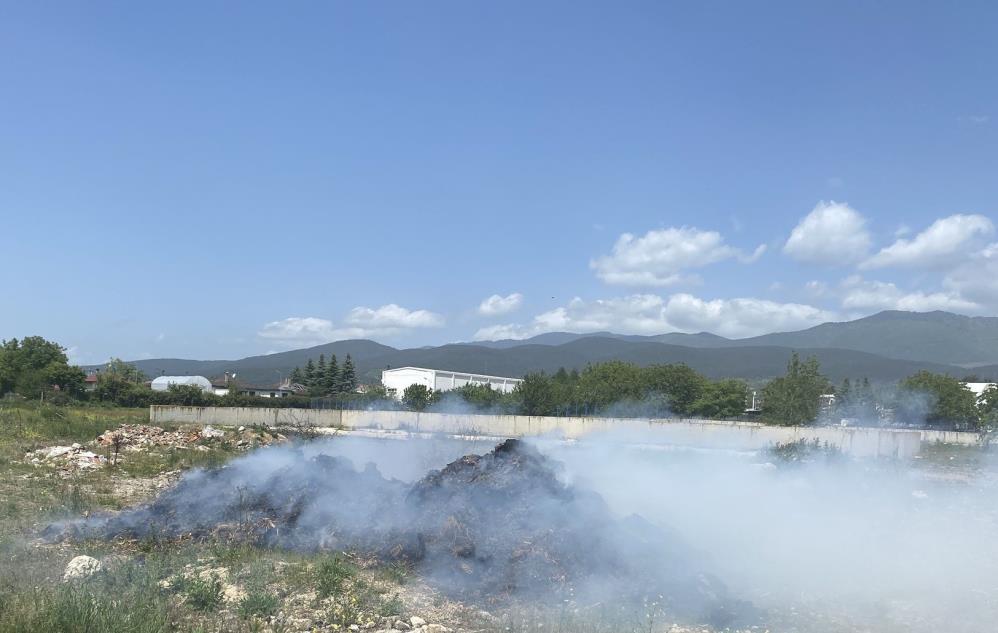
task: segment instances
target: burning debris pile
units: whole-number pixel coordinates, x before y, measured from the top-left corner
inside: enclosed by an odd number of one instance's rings
[[[722,584],[704,572],[704,562],[673,534],[636,517],[617,520],[599,495],[563,484],[558,478],[554,463],[532,447],[510,439],[485,455],[468,455],[410,485],[383,477],[371,463],[359,472],[348,459],[319,455],[306,459],[299,449],[275,448],[258,451],[215,471],[191,471],[180,483],[149,504],[126,512],[49,527],[48,538],[141,537],[240,539],[264,545],[311,551],[325,549],[349,550],[384,560],[409,563],[442,591],[462,599],[486,604],[514,597],[587,601],[653,598],[667,604],[674,613],[724,625],[733,620],[742,606],[728,598]]]

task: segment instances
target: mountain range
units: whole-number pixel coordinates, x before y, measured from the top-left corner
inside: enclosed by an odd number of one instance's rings
[[[826,323],[804,330],[769,334],[735,340],[708,333],[670,333],[649,336],[623,335],[610,332],[584,333],[552,332],[526,339],[449,344],[435,347],[399,349],[368,340],[345,340],[297,350],[231,360],[144,359],[131,362],[148,375],[203,375],[217,378],[226,372],[235,373],[243,384],[275,384],[298,366],[304,366],[308,359],[335,354],[341,362],[350,353],[362,382],[376,382],[384,368],[416,366],[517,377],[532,371],[554,372],[560,367],[581,368],[590,363],[615,359],[642,364],[683,362],[711,378],[734,377],[758,382],[782,374],[792,351],[819,359],[824,374],[833,380],[867,377],[874,381],[895,381],[922,369],[959,376],[974,374],[984,379],[998,377],[998,317],[969,317],[940,311],[923,313],[887,311],[852,321]]]

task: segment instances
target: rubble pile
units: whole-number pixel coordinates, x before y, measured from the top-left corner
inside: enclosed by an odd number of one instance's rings
[[[242,427],[235,431],[223,431],[210,426],[168,430],[155,426],[136,424],[126,424],[114,430],[107,430],[86,445],[75,443],[69,446],[51,446],[27,452],[24,457],[24,462],[39,466],[44,465],[58,467],[66,478],[77,472],[99,468],[109,462],[113,464],[122,459],[121,453],[148,451],[152,449],[187,449],[201,451],[210,451],[213,442],[220,441],[232,442],[226,446],[240,450],[247,450],[288,440],[283,434]]]
[[[24,462],[36,465],[49,465],[71,471],[88,470],[100,468],[107,463],[107,458],[88,450],[82,445],[77,442],[69,446],[52,446],[25,453]]]
[[[508,440],[486,455],[467,455],[411,485],[384,478],[372,464],[359,471],[345,458],[320,455],[310,458],[286,449],[260,450],[218,470],[189,472],[180,483],[149,504],[123,513],[49,527],[48,538],[160,537],[230,539],[301,550],[349,550],[386,561],[404,561],[412,566],[444,593],[466,601],[492,603],[512,598],[582,600],[660,600],[679,613],[721,624],[728,624],[745,606],[730,598],[723,584],[705,572],[705,561],[674,534],[637,517],[615,518],[600,495],[563,484],[557,477],[557,464],[523,442]]]
[[[170,431],[154,426],[134,424],[135,425],[124,425],[114,430],[108,430],[96,438],[96,443],[101,447],[112,448],[117,444],[121,450],[133,452],[146,450],[151,447],[187,447],[195,445],[203,439],[216,437],[213,433],[208,435],[203,434],[209,430],[216,432],[210,426],[203,430],[193,429]]]

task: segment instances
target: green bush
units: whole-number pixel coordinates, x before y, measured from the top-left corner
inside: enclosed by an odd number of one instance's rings
[[[275,614],[279,608],[280,602],[277,597],[269,593],[262,591],[254,591],[247,594],[238,604],[237,612],[241,618],[248,619],[254,616],[267,616]]]
[[[324,598],[340,593],[347,581],[355,575],[355,571],[352,565],[345,560],[339,555],[325,557],[316,564],[316,590],[319,596]]]
[[[186,603],[192,608],[201,611],[215,611],[221,603],[223,596],[223,586],[221,581],[216,575],[206,578],[198,577],[186,579],[181,582],[179,587],[185,598]]]

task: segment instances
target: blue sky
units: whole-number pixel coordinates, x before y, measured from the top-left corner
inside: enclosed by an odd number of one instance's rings
[[[998,6],[993,3],[829,2],[460,2],[136,3],[7,3],[0,10],[0,215],[2,221],[0,338],[38,334],[63,342],[78,362],[164,356],[231,358],[356,336],[401,346],[534,334],[549,330],[609,330],[637,333],[708,330],[734,337],[801,327],[893,308],[998,314],[998,249],[995,225],[998,188]]]

